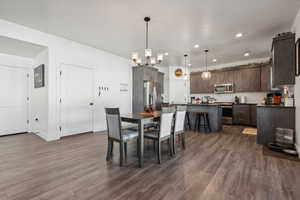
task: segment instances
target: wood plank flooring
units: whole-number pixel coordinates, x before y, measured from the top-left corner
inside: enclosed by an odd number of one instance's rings
[[[167,145],[163,145],[162,165],[158,165],[155,155],[152,150],[152,143],[146,144],[145,155],[145,165],[143,169],[138,168],[135,143],[129,144],[129,154],[127,162],[121,169],[118,164],[118,145],[115,145],[113,161],[107,163],[105,160],[107,143],[106,135],[100,134],[87,134],[69,137],[53,142],[47,143],[38,137],[32,134],[19,135],[0,138],[0,200],[7,200],[71,200],[75,199],[108,200],[141,199],[146,200],[151,199],[190,200],[194,199],[213,200],[244,200],[269,200],[300,199],[300,162],[291,161],[263,155],[261,146],[256,144],[255,136],[241,134],[243,127],[227,127],[221,133],[208,134],[188,132],[187,137],[187,148],[184,152],[179,148],[176,157],[170,158],[168,152]]]

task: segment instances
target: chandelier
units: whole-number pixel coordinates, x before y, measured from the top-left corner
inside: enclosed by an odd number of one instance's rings
[[[203,80],[207,80],[211,79],[211,72],[208,71],[207,64],[207,52],[208,54],[209,50],[204,50],[205,54],[205,64],[206,68],[204,72],[202,72],[201,77]]]
[[[151,19],[149,18],[151,17],[145,17],[144,20],[146,23],[146,47],[144,51],[145,53],[145,61],[142,60],[142,58],[140,58],[137,52],[133,52],[131,58],[134,63],[139,66],[144,65],[148,66],[151,65],[153,66],[157,64],[157,63],[160,64],[163,60],[163,54],[158,54],[157,57],[152,57],[152,48],[151,50],[148,46],[148,36],[149,30],[148,26]]]

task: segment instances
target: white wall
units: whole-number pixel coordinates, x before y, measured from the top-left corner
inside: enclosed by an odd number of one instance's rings
[[[182,103],[188,103],[190,100],[190,94],[189,96],[190,90],[190,86],[189,77],[184,76],[184,74],[189,74],[188,69],[186,72],[185,67],[171,66],[169,68],[169,103],[181,104]],[[183,76],[179,77],[177,77],[175,76],[175,72],[177,68],[181,68],[183,72]]]
[[[47,77],[48,77],[48,124],[47,133],[45,139],[49,141],[58,139],[60,138],[59,125],[59,118],[60,114],[59,107],[59,94],[60,96],[59,74],[60,66],[62,63],[74,65],[86,66],[95,68],[95,87],[101,85],[108,85],[111,89],[104,98],[95,98],[95,128],[96,131],[105,129],[104,111],[103,107],[112,105],[120,107],[122,113],[131,112],[132,103],[131,99],[132,89],[131,67],[129,64],[129,59],[125,59],[109,53],[59,37],[45,33],[6,21],[0,19],[0,35],[3,36],[28,42],[48,47],[48,65],[49,65]],[[129,91],[124,93],[120,93],[120,83],[127,83]],[[95,97],[97,96],[97,88],[95,88]]]
[[[47,139],[48,126],[48,76],[45,76],[45,87],[39,88],[34,88],[34,71],[32,68],[30,75],[30,100],[29,104],[30,108],[29,107],[30,113],[30,131],[35,133],[41,137],[45,139]],[[37,67],[42,64],[46,65],[45,66],[45,74],[48,74],[49,69],[48,58],[48,49],[46,49],[43,51],[34,58],[34,63],[33,68]]]
[[[295,94],[294,92],[295,97],[296,115],[296,144],[297,150],[299,153],[300,155],[300,77],[296,77]],[[296,32],[296,38],[300,38],[300,10],[299,10],[294,22],[292,29],[293,32]]]
[[[14,67],[19,67],[32,68],[34,61],[33,59],[22,57],[12,55],[4,54],[0,53],[0,64],[9,66]]]

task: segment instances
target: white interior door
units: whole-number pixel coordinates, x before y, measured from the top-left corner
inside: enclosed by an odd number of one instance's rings
[[[0,66],[0,135],[6,135],[25,132],[28,132],[28,122],[27,124],[28,116],[28,85],[29,87],[28,78],[28,69]]]
[[[88,68],[81,67],[70,65],[63,65],[61,69],[61,131],[61,135],[64,136],[72,135],[87,132],[93,131],[93,104],[93,86],[94,79],[93,76],[93,70]]]

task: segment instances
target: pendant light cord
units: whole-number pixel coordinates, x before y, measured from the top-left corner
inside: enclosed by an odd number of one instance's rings
[[[208,71],[207,66],[207,56],[208,50],[205,50],[205,61],[206,69],[206,73]]]
[[[149,29],[148,26],[148,22],[146,22],[146,49],[148,49],[148,33]]]

